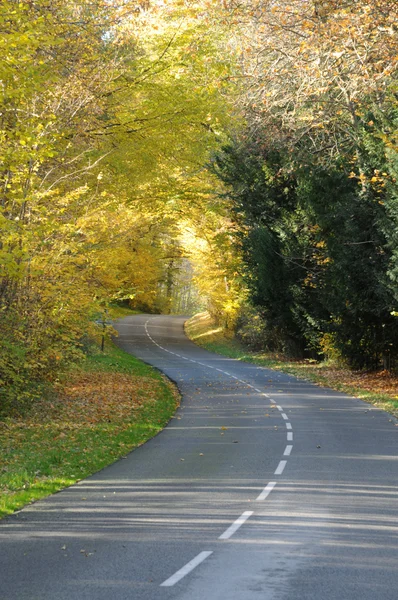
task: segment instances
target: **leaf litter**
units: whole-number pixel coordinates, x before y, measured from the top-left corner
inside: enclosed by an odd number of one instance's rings
[[[69,485],[111,463],[156,434],[170,419],[179,403],[179,395],[175,387],[157,372],[150,376],[141,373],[113,371],[108,367],[103,370],[76,371],[69,375],[68,380],[59,385],[56,394],[35,402],[25,414],[8,416],[0,424],[0,450],[2,458],[0,469],[0,517],[11,512],[29,502]]]

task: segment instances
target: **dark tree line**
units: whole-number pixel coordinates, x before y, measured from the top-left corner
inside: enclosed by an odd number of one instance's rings
[[[251,302],[262,318],[261,332],[255,343],[296,356],[319,356],[336,351],[355,368],[374,368],[383,361],[388,368],[397,354],[398,321],[394,313],[397,300],[394,263],[396,230],[390,213],[395,205],[394,197],[388,189],[382,192],[370,186],[358,186],[358,180],[348,175],[349,166],[339,161],[327,168],[317,165],[301,167],[285,153],[251,142],[236,140],[225,146],[215,159],[212,167],[229,188],[235,209],[235,217],[241,228],[238,242],[242,248],[244,260],[243,278],[250,291]],[[369,163],[368,171],[374,172],[373,155],[363,147],[363,155]]]

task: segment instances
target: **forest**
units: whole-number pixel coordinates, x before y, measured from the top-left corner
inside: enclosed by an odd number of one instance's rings
[[[392,0],[197,0],[3,0],[0,6],[0,206],[0,402],[2,412],[18,402],[30,402],[87,352],[90,340],[107,322],[109,307],[118,303],[142,312],[191,314],[204,309],[252,349],[268,349],[292,357],[318,360],[337,357],[356,370],[395,369],[398,351],[398,65],[397,4]]]

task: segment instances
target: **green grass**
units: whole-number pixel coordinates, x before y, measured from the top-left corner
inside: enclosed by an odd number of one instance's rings
[[[126,306],[115,303],[114,303],[109,306],[109,318],[111,319],[115,319],[125,317],[134,314],[139,314],[139,311],[137,311]]]
[[[314,361],[292,361],[286,358],[275,354],[263,352],[251,352],[230,333],[225,331],[215,323],[214,319],[207,313],[202,313],[193,317],[186,323],[185,328],[188,337],[198,345],[210,351],[267,368],[278,370],[310,381],[318,385],[328,387],[362,399],[398,417],[398,399],[397,378],[391,379],[393,383],[389,385],[388,392],[383,391],[383,382],[378,382],[377,375],[367,376],[352,372],[348,369],[334,366],[328,363],[318,363]]]
[[[179,402],[179,397],[175,387],[157,371],[108,342],[104,354],[98,351],[88,357],[80,367],[70,372],[65,382],[76,381],[78,395],[65,399],[62,395],[62,384],[57,396],[40,399],[25,416],[5,418],[0,424],[0,451],[2,459],[0,467],[0,517],[7,515],[29,503],[73,484],[120,458],[158,433],[172,417]],[[116,410],[119,395],[124,397],[123,409],[119,414]],[[129,404],[129,398],[132,393],[134,401]],[[97,392],[103,396],[96,400]],[[95,419],[91,416],[95,408]]]

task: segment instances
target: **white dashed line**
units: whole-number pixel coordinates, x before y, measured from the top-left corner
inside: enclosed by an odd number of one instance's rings
[[[203,551],[179,570],[173,575],[162,583],[160,585],[164,587],[169,587],[173,586],[184,577],[200,564],[214,552],[212,551]]]
[[[261,394],[274,404],[274,400],[270,396],[259,389],[226,371],[183,356],[179,354],[166,349],[159,344],[153,339],[148,330],[148,320],[145,324],[145,330],[148,337],[157,347],[166,352],[183,360],[211,369],[215,370],[247,386],[256,392]],[[214,551],[204,551],[199,554],[173,575],[160,585],[164,587],[169,587],[173,586],[211,555]],[[245,523],[253,513],[253,511],[246,511],[218,538],[223,540],[228,539]],[[265,500],[275,487],[277,482],[269,482],[264,489],[256,499],[258,501]],[[286,467],[287,461],[281,459],[274,474],[281,475]],[[286,422],[286,429],[290,430],[287,434],[287,441],[293,441],[292,426],[290,422]],[[289,420],[280,405],[276,405],[276,407],[285,421]],[[289,445],[285,447],[284,456],[290,456],[293,446]]]
[[[283,472],[287,463],[287,461],[285,460],[281,460],[274,474],[277,475],[281,475]]]
[[[224,532],[221,536],[220,534],[219,539],[229,539],[246,521],[253,513],[253,511],[246,511]]]
[[[276,486],[276,482],[269,482],[262,492],[261,493],[256,499],[256,501],[260,501],[266,499],[271,492],[274,488]]]

